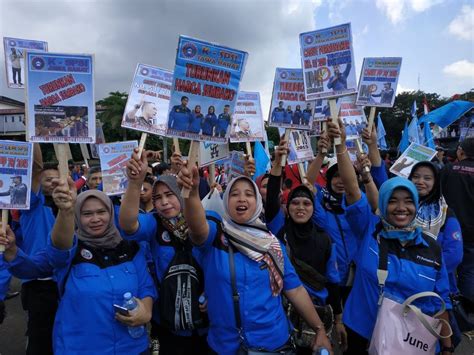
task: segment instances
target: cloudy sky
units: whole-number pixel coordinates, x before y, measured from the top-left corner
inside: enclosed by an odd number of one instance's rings
[[[183,34],[247,51],[249,56],[241,89],[261,92],[263,112],[268,112],[275,67],[300,68],[298,33],[348,22],[352,24],[357,73],[365,56],[402,56],[403,62],[399,86],[402,90],[419,89],[448,96],[474,88],[474,6],[471,0],[235,0],[58,0],[0,0],[0,36],[42,40],[48,41],[50,52],[81,53],[94,53],[96,60],[96,100],[101,99],[111,91],[128,91],[137,61],[173,70],[178,36]],[[23,100],[23,91],[6,88],[4,69],[0,73],[0,95]],[[3,52],[0,59],[0,67],[4,68]]]

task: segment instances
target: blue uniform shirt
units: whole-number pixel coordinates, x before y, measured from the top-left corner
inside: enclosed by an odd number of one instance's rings
[[[333,89],[333,91],[338,91],[342,90],[347,89],[347,78],[350,72],[351,68],[351,63],[347,63],[344,72],[339,74],[338,76],[332,76],[329,80],[327,85],[328,89]]]
[[[379,167],[372,165],[370,171],[372,177],[374,182],[378,189],[380,189],[380,187],[384,182],[388,180],[388,177],[386,167],[384,160],[381,160],[381,164]]]
[[[337,263],[340,277],[341,285],[345,285],[348,277],[351,262],[354,261],[358,248],[358,241],[353,232],[347,220],[345,214],[336,214],[323,207],[323,195],[322,191],[319,186],[314,205],[313,222],[325,231],[331,238],[336,247]],[[339,219],[340,224],[342,231],[340,230],[336,219]]]
[[[227,114],[223,113],[218,116],[217,125],[217,135],[224,137],[227,131],[231,119],[230,114]]]
[[[285,109],[278,107],[277,107],[273,110],[272,114],[271,121],[275,123],[282,123],[284,122],[285,114]]]
[[[301,110],[295,110],[295,111],[292,118],[292,124],[300,124],[302,123],[301,120],[303,116],[303,112],[302,114]]]
[[[203,118],[204,117],[202,113],[199,113],[193,112],[191,116],[192,118],[189,127],[189,131],[193,133],[199,133],[201,129],[201,126]]]
[[[283,123],[290,124],[292,123],[293,115],[293,111],[285,111],[285,113],[283,119]]]
[[[155,267],[156,275],[159,282],[162,280],[175,254],[175,250],[171,243],[171,240],[168,231],[162,228],[162,233],[158,236],[156,235],[158,230],[158,223],[152,213],[140,213],[138,216],[139,227],[135,233],[130,235],[124,235],[124,238],[132,240],[149,242],[152,255]],[[159,313],[159,307],[155,306],[153,309],[153,320],[158,323],[160,322]],[[177,334],[187,336],[191,335],[192,331],[180,331],[175,333]],[[199,254],[194,247],[193,250],[193,255],[199,262]],[[205,332],[204,328],[202,331]]]
[[[236,251],[234,255],[235,260],[236,282],[240,298],[241,321],[247,343],[251,347],[262,347],[269,350],[273,350],[285,344],[289,338],[290,326],[282,306],[282,298],[272,296],[268,271],[260,269],[260,264]],[[215,222],[208,220],[209,234],[205,243],[195,249],[199,251],[205,279],[205,292],[208,298],[208,312],[210,323],[208,342],[211,348],[219,354],[235,354],[239,346],[239,336],[236,326],[232,297],[232,292],[229,267],[229,258],[227,250],[227,241],[224,235],[217,235],[218,228]],[[299,287],[301,283],[285,252],[286,248],[282,247],[284,258],[284,290],[289,290]],[[208,210],[208,214],[220,219],[218,215]]]
[[[20,214],[20,219],[21,233],[23,237],[20,246],[23,251],[28,255],[32,255],[42,250],[47,246],[50,234],[55,222],[55,217],[52,208],[45,205],[45,197],[40,190],[37,194],[31,191],[30,210],[22,210]],[[22,279],[23,282],[32,280],[30,279]]]
[[[116,263],[111,266],[105,266],[101,263],[107,263],[108,257],[96,254],[84,245],[78,245],[76,239],[72,248],[68,250],[60,250],[49,244],[46,250],[51,264],[53,265],[60,284],[65,286],[56,316],[53,334],[53,346],[55,354],[138,354],[148,349],[148,338],[146,332],[140,338],[135,339],[130,336],[126,326],[114,319],[115,315],[113,304],[123,304],[123,293],[130,292],[136,297],[141,299],[147,297],[156,298],[156,290],[151,277],[147,271],[146,262],[143,250],[139,249],[134,256],[130,251],[124,262]],[[124,250],[117,248],[117,257],[120,261],[124,254],[118,254]],[[79,254],[75,254],[79,247]]]
[[[202,134],[212,136],[213,134],[213,130],[217,123],[217,116],[214,114],[207,114],[202,122]]]
[[[310,109],[304,109],[303,112],[303,124],[305,124],[305,125],[309,124],[310,118],[311,120],[312,110]]]
[[[181,105],[175,105],[169,114],[169,122],[168,124],[170,129],[174,129],[180,131],[185,131],[188,129],[191,119],[191,113],[190,109]]]
[[[377,277],[379,246],[374,234],[376,224],[372,216],[371,208],[364,194],[356,203],[346,207],[346,216],[347,220],[362,243],[357,255],[357,268],[353,287],[345,306],[343,317],[344,323],[364,338],[370,339],[375,325],[378,309],[379,289]],[[452,308],[449,297],[449,283],[445,265],[440,250],[432,238],[420,235],[403,248],[397,240],[389,240],[388,271],[384,292],[401,302],[410,296],[423,291],[431,291],[437,293],[446,303],[447,310]],[[439,304],[428,297],[414,303],[425,313],[434,315],[439,309]]]

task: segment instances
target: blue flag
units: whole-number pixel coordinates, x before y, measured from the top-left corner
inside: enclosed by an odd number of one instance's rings
[[[377,143],[379,148],[383,150],[387,150],[388,148],[385,137],[386,136],[386,132],[379,112],[378,114],[377,129]]]
[[[421,133],[416,116],[414,116],[411,121],[408,127],[408,139],[410,143],[413,143],[422,144],[423,140],[421,136]]]
[[[454,122],[459,118],[469,111],[474,107],[474,103],[460,100],[456,100],[445,105],[437,109],[432,111],[420,119],[419,124],[427,122],[434,123],[441,127],[441,128],[445,128]]]
[[[256,141],[255,143],[254,150],[254,155],[255,165],[256,171],[253,177],[253,180],[256,180],[257,177],[267,172],[267,166],[270,161],[270,159],[260,141]]]
[[[424,125],[423,133],[424,137],[424,145],[430,148],[435,149],[435,146],[432,133],[430,128],[430,124],[427,122],[425,122]]]
[[[408,125],[406,121],[405,123],[404,130],[403,130],[401,139],[399,145],[399,150],[400,152],[404,152],[408,147],[410,144],[408,136]]]

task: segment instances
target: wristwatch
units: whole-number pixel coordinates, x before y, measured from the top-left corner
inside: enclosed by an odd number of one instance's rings
[[[449,347],[443,346],[441,350],[442,352],[447,351],[451,353],[454,353],[455,349],[453,345],[452,345]]]

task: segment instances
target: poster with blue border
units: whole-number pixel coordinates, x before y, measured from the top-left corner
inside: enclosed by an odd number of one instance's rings
[[[26,80],[27,84],[26,93],[26,107],[25,111],[27,124],[27,140],[34,142],[53,143],[95,143],[95,110],[94,87],[94,55],[80,54],[70,54],[27,52],[26,57],[27,70]]]
[[[235,105],[248,54],[243,51],[233,49],[180,35],[178,45],[169,110],[166,135],[191,140],[204,141],[216,143],[225,143],[228,139]]]
[[[126,164],[131,158],[134,148],[138,147],[137,141],[125,141],[127,142],[106,143],[98,145],[99,149],[98,149],[102,174],[103,192],[110,196],[124,194],[128,185],[128,178],[126,174]]]
[[[313,100],[323,98],[334,98],[356,93],[357,89],[354,56],[352,42],[351,24],[347,23],[332,27],[300,34],[300,45],[302,66],[304,75],[304,84],[306,100]]]
[[[135,73],[129,93],[122,121],[122,127],[162,136],[166,134],[166,128],[169,106],[172,82],[173,82],[173,73],[169,71],[156,67],[144,64],[138,64]]]
[[[387,107],[393,107],[396,95],[397,85],[401,67],[402,57],[381,57],[379,58],[364,58],[359,83],[356,105],[364,106]]]
[[[229,146],[227,143],[223,144],[219,144],[206,142],[200,142],[199,159],[198,158],[199,163],[199,167],[203,167],[219,161],[228,158],[230,154],[229,151]]]
[[[250,92],[240,91],[238,97],[233,117],[230,138],[230,142],[245,142],[264,141],[264,125],[260,100],[260,94],[257,92]]]
[[[314,155],[311,144],[309,133],[308,131],[291,130],[289,137],[289,152],[287,162],[290,165],[301,163],[310,160],[314,159]]]
[[[305,98],[303,77],[303,73],[301,69],[289,68],[276,68],[269,117],[268,121],[270,126],[276,127],[306,130],[311,130],[314,112],[314,106],[315,102],[306,102]]]
[[[28,142],[8,141],[0,141],[0,209],[19,209],[24,210],[30,207],[31,184],[32,176],[32,158],[33,144]]]
[[[6,79],[8,87],[14,89],[23,89],[25,82],[25,51],[29,50],[32,51],[48,52],[48,46],[47,42],[43,41],[5,37],[3,38],[5,59]]]

